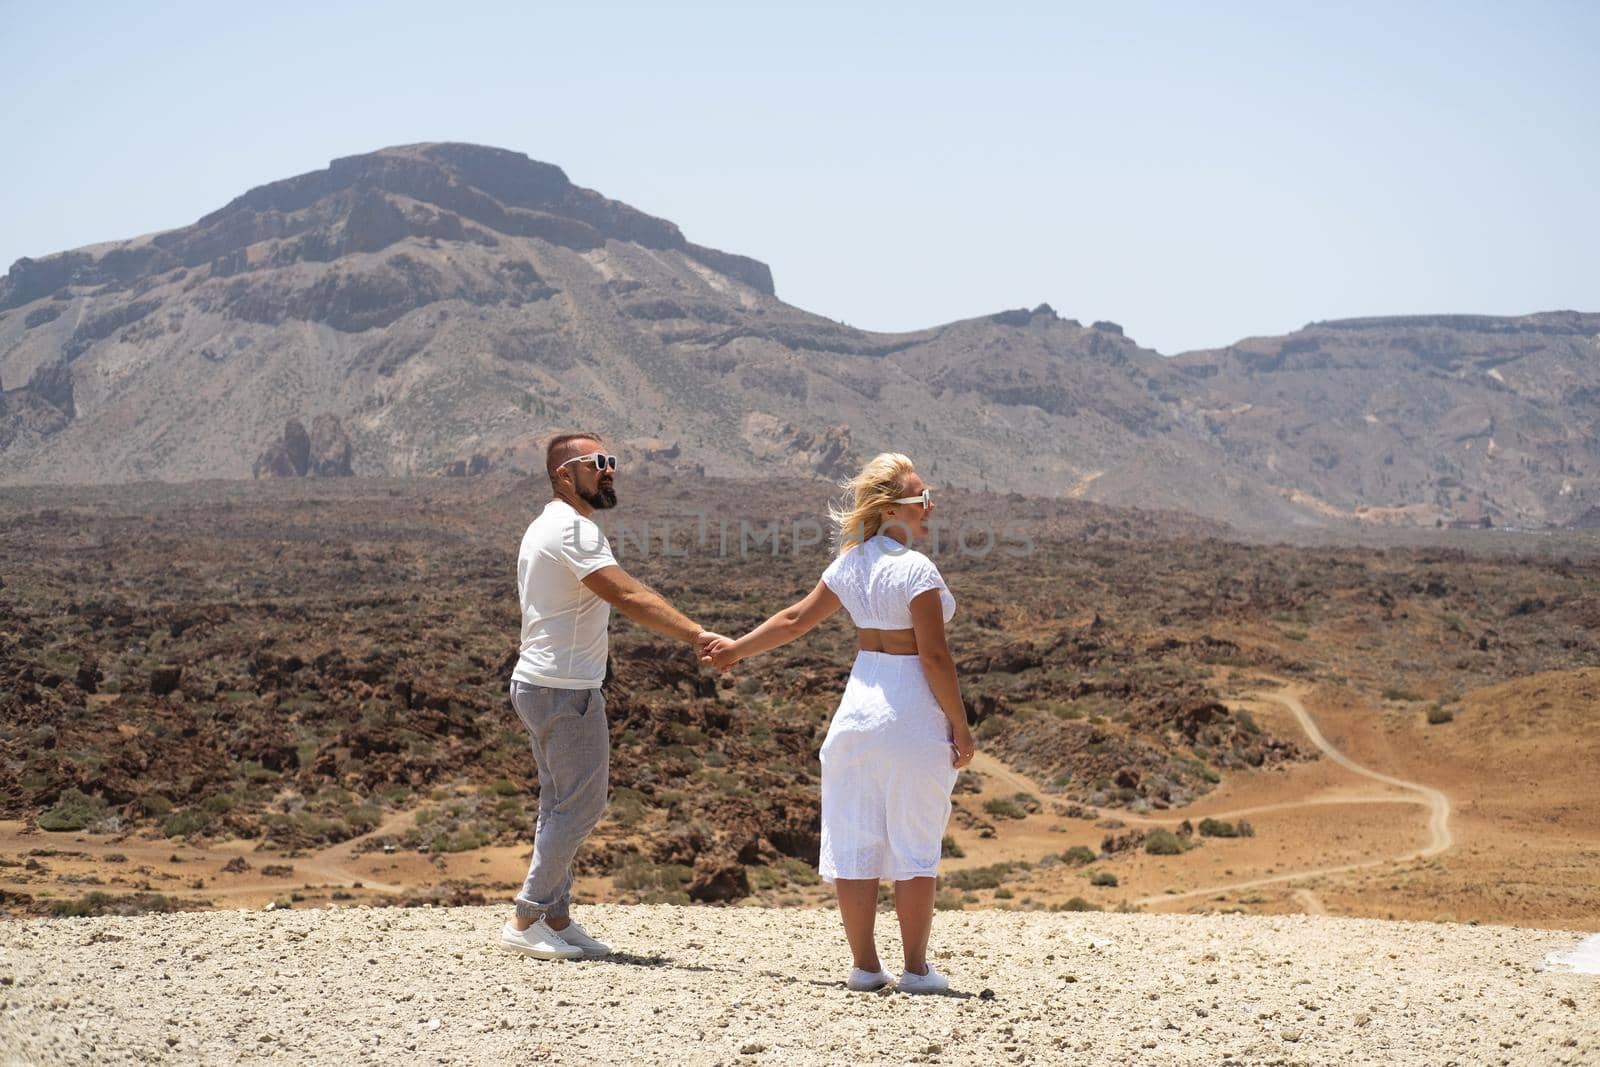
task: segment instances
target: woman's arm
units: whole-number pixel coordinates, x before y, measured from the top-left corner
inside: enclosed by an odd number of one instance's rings
[[[969,764],[975,753],[975,742],[966,721],[966,715],[952,656],[948,648],[940,589],[929,589],[911,599],[910,610],[920,660],[928,683],[949,723],[954,766],[959,769]]]
[[[711,660],[718,669],[725,670],[741,660],[777,647],[805,634],[841,607],[840,599],[824,582],[819,581],[813,590],[800,600],[772,616],[744,637],[713,650]]]

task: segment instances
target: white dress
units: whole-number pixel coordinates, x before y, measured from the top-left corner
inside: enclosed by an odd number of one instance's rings
[[[948,721],[927,681],[918,656],[861,651],[858,655],[820,753],[822,769],[822,828],[819,870],[822,879],[905,879],[936,876],[957,771],[953,768]],[[936,566],[924,555],[880,534],[836,558],[821,578],[838,597],[858,628],[902,630],[911,628],[910,601],[919,594],[938,588],[946,622],[954,615],[955,603]]]

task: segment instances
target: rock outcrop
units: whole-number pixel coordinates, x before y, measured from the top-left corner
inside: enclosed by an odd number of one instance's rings
[[[286,423],[281,437],[262,453],[253,466],[254,478],[341,477],[352,475],[352,446],[337,417],[325,413],[314,418],[312,431],[308,433],[301,420],[291,418]]]

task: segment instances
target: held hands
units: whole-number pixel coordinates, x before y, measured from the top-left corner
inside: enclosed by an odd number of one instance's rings
[[[972,761],[975,755],[976,746],[972,733],[966,725],[962,723],[960,727],[953,729],[950,744],[952,752],[952,764],[957,770],[967,767]]]
[[[739,657],[731,652],[735,641],[724,636],[708,631],[702,631],[694,641],[696,655],[700,662],[726,673],[738,662]]]

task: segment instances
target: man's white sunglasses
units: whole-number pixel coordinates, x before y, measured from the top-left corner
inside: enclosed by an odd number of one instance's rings
[[[572,463],[592,461],[596,471],[615,470],[617,466],[617,456],[596,451],[592,453],[574,457],[558,465],[557,470]]]
[[[919,504],[925,509],[930,508],[933,504],[930,489],[925,488],[922,493],[916,496],[897,498],[892,501],[893,504]]]

